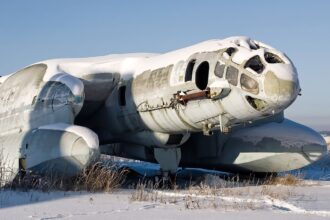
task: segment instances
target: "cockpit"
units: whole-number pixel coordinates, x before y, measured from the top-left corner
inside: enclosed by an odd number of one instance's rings
[[[271,47],[260,42],[254,41],[247,38],[236,38],[231,41],[230,46],[220,52],[218,61],[216,63],[214,70],[214,76],[227,80],[229,84],[241,90],[246,100],[253,109],[263,112],[268,112],[281,111],[294,101],[300,90],[299,83],[297,76],[296,70],[292,63],[285,55]]]

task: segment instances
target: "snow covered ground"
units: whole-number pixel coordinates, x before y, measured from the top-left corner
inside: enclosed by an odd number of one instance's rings
[[[38,191],[0,191],[0,219],[120,219],[204,219],[268,219],[330,219],[330,156],[317,163],[298,172],[305,174],[303,181],[297,185],[290,186],[273,185],[228,183],[214,173],[201,170],[193,170],[196,175],[203,176],[205,185],[203,186],[172,190],[144,190],[124,188],[119,189],[112,193],[65,192],[59,191],[45,193]],[[156,165],[136,163],[132,162],[132,166],[141,171],[142,168],[151,173],[157,169]],[[221,183],[224,187],[216,188],[215,184]]]
[[[103,219],[200,219],[204,217],[210,219],[217,219],[221,218],[230,219],[263,219],[267,216],[267,219],[330,219],[330,184],[326,183],[320,183],[301,187],[287,188],[279,187],[279,191],[284,189],[283,193],[287,193],[294,189],[294,194],[288,198],[274,198],[268,195],[248,197],[239,193],[233,192],[234,195],[219,196],[207,195],[202,195],[179,191],[157,191],[159,197],[163,196],[163,200],[153,201],[131,201],[133,190],[120,190],[111,194],[103,193],[93,194],[89,193],[59,192],[44,193],[35,191],[25,192],[16,192],[12,191],[2,192],[1,197],[2,208],[0,212],[1,219],[93,219],[91,218]],[[254,187],[248,187],[252,189],[245,188],[244,191],[249,190],[253,190]]]

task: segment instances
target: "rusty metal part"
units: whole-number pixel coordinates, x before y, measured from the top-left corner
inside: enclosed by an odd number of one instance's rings
[[[205,88],[207,89],[201,91],[190,93],[187,94],[187,92],[179,91],[175,94],[174,93],[174,98],[171,98],[170,102],[166,104],[154,106],[150,106],[147,101],[144,102],[139,104],[137,107],[137,111],[140,112],[145,112],[152,111],[169,108],[176,109],[179,103],[180,104],[185,105],[188,101],[196,99],[209,98],[211,98],[210,89],[211,88]]]
[[[184,104],[191,100],[203,98],[210,98],[210,88],[206,88],[205,90],[200,91],[188,94],[184,93],[183,95],[182,92],[178,92],[176,95],[176,99],[181,103]]]

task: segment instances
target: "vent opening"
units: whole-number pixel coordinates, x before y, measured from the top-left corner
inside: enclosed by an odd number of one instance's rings
[[[232,47],[229,47],[225,52],[230,56],[232,56],[236,51],[236,49]]]
[[[191,60],[188,64],[186,69],[185,76],[185,82],[193,80],[192,79],[193,69],[196,62],[196,60]]]
[[[245,65],[244,68],[249,68],[253,70],[258,73],[262,73],[263,69],[264,71],[264,66],[261,61],[260,57],[257,55],[253,57],[248,60]]]
[[[249,104],[255,109],[259,111],[263,110],[266,106],[266,102],[260,99],[254,98],[250,96],[246,96],[246,98]]]
[[[126,104],[126,86],[121,86],[120,88],[119,86],[118,97],[118,101],[120,106],[125,106]]]
[[[205,90],[207,86],[208,82],[209,70],[209,63],[207,61],[203,61],[198,67],[196,71],[195,82],[197,87],[201,90]]]
[[[278,63],[284,63],[283,61],[279,56],[269,52],[266,52],[264,55],[266,61],[271,64]]]

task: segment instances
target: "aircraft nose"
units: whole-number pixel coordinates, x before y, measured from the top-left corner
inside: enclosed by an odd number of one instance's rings
[[[267,96],[271,103],[273,103],[275,108],[279,108],[280,112],[286,108],[295,100],[299,93],[300,89],[298,78],[296,73],[294,69],[282,68],[277,68],[277,72],[272,71],[268,71],[266,74],[264,84],[265,92]]]

